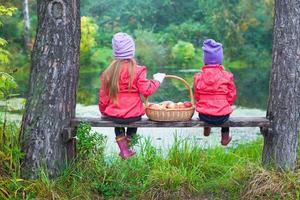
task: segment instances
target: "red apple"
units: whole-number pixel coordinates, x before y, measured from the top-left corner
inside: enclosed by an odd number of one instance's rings
[[[192,103],[187,101],[186,102],[185,100],[184,105],[186,108],[192,107]]]

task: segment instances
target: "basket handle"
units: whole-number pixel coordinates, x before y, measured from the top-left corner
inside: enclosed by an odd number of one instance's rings
[[[166,75],[165,78],[172,78],[182,81],[180,82],[184,82],[183,83],[189,91],[189,95],[191,100],[191,103],[194,107],[194,98],[192,89],[187,81],[180,77],[173,75]],[[145,106],[148,107],[148,97],[146,97],[145,100]]]

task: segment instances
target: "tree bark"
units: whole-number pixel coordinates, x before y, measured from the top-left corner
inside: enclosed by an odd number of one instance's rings
[[[264,133],[263,165],[271,166],[275,166],[276,168],[292,170],[296,167],[297,157],[298,136],[300,123],[300,38],[300,0],[293,0],[287,1],[275,0],[275,6],[274,34],[273,39],[273,63],[270,82],[270,92],[267,116],[271,122],[271,131]]]
[[[26,52],[30,52],[30,20],[29,15],[28,0],[23,0],[23,13],[24,27],[24,31],[23,35],[24,41],[24,48]]]
[[[25,113],[22,120],[21,139],[22,150],[25,154],[22,167],[22,176],[25,178],[36,178],[38,175],[38,170],[42,167],[46,169],[50,177],[58,175],[66,160],[67,147],[64,142],[62,134],[65,128],[69,127],[71,118],[75,118],[76,93],[79,70],[80,30],[80,13],[79,0],[37,0],[38,23],[37,34],[32,54],[32,64],[30,76],[30,89],[27,101]]]

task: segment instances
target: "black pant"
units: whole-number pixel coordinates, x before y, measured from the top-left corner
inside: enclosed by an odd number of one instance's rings
[[[218,125],[222,124],[228,120],[230,115],[228,114],[229,115],[220,116],[216,116],[206,115],[199,113],[199,117],[201,121],[204,121],[210,124]],[[221,130],[222,133],[229,132],[229,127],[222,127]]]
[[[115,127],[115,133],[116,137],[126,134],[127,136],[132,137],[137,132],[137,128],[135,127],[127,127],[127,130],[125,130],[125,127]],[[102,118],[105,119],[106,119],[114,122],[119,124],[123,124],[130,123],[141,120],[141,119],[140,115],[139,117],[125,118],[121,118],[106,116]]]

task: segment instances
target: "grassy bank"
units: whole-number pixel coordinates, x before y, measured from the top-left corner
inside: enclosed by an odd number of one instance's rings
[[[44,170],[40,170],[40,178],[36,180],[24,180],[20,178],[18,159],[14,159],[14,154],[19,155],[17,145],[11,145],[15,150],[10,152],[12,156],[0,161],[0,199],[255,199],[300,199],[300,168],[294,172],[282,173],[271,170],[267,171],[261,167],[262,140],[247,144],[239,145],[237,149],[217,147],[212,149],[204,150],[197,146],[187,142],[177,140],[168,153],[160,152],[152,146],[149,140],[138,141],[140,150],[137,156],[127,160],[122,160],[116,155],[105,157],[103,153],[105,142],[105,137],[93,133],[88,125],[83,125],[78,131],[78,155],[75,161],[67,166],[59,177],[51,181]]]

